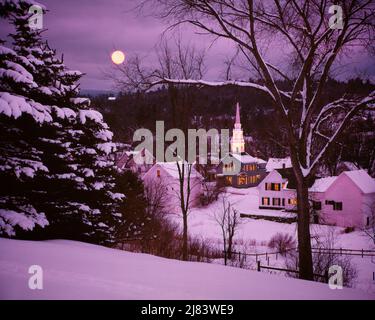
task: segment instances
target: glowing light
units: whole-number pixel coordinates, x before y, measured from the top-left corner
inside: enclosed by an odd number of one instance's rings
[[[125,59],[125,55],[122,51],[118,50],[117,50],[112,53],[111,58],[113,63],[118,65],[123,63]]]

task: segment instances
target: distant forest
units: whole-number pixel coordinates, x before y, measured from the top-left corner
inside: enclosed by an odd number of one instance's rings
[[[288,148],[283,137],[278,130],[281,126],[278,113],[273,110],[271,99],[261,92],[253,89],[225,86],[227,87],[174,88],[175,92],[185,90],[184,94],[171,95],[170,89],[162,86],[155,91],[131,93],[120,93],[115,101],[108,101],[108,95],[91,97],[93,107],[103,113],[105,120],[110,126],[114,134],[114,142],[132,143],[133,132],[138,128],[145,128],[155,131],[155,121],[164,120],[166,130],[173,127],[183,128],[202,128],[207,130],[211,128],[222,129],[226,128],[231,130],[233,128],[235,112],[235,103],[239,101],[241,108],[241,120],[245,137],[248,137],[246,143],[246,151],[253,155],[266,159],[270,157],[283,157],[288,155]],[[368,169],[370,174],[374,175],[375,167],[375,114],[368,111],[363,111],[354,119],[352,124],[341,136],[330,156],[326,160],[328,166],[335,166],[340,161],[349,161],[363,168]],[[360,79],[353,79],[346,82],[339,82],[331,79],[327,84],[330,99],[346,94],[366,94],[373,90],[375,86],[368,81],[364,82]],[[188,103],[181,101],[179,109],[175,110],[172,106],[177,104],[172,99],[186,100],[187,95]],[[333,168],[331,174],[335,173]]]

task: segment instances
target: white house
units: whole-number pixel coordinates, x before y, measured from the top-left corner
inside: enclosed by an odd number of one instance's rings
[[[297,201],[296,196],[296,187],[295,180],[293,172],[291,168],[284,169],[276,169],[272,171],[262,180],[258,186],[259,192],[259,209],[284,209],[292,211],[296,210]]]
[[[178,166],[176,162],[157,162],[144,174],[143,179],[145,185],[162,185],[165,189],[167,193],[167,197],[170,203],[170,207],[179,211],[180,201],[180,183]],[[203,177],[192,165],[190,175],[190,198],[189,203],[193,206],[198,205],[200,197],[203,191],[202,185]],[[184,189],[184,193],[186,198],[188,185],[188,164],[185,162],[184,171],[185,169]],[[180,168],[181,170],[182,168],[181,162],[179,162]]]
[[[370,223],[372,214],[375,214],[375,180],[368,175],[366,171],[362,170],[355,170],[342,172],[339,176],[324,178],[316,180],[314,184],[309,190],[310,197],[313,202],[313,207],[315,210],[320,222],[345,227],[364,227]]]

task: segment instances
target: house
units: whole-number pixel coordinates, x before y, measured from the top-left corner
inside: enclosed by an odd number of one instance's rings
[[[291,211],[295,211],[297,206],[296,185],[295,177],[292,168],[286,168],[284,169],[275,169],[270,172],[260,183],[258,187],[259,191],[259,209],[285,209]]]
[[[370,224],[371,217],[374,213],[375,199],[375,180],[368,175],[366,171],[362,170],[355,170],[342,172],[339,176],[324,178],[316,180],[314,184],[309,190],[309,195],[313,203],[313,208],[320,223],[324,223],[331,224],[343,227],[355,227],[362,228]]]
[[[127,151],[123,152],[121,156],[117,158],[116,162],[115,162],[118,168],[126,170],[131,170],[131,171],[140,175],[144,175],[155,163],[155,159],[153,155],[145,148],[141,149],[143,150],[137,151]]]
[[[285,157],[287,158],[269,158],[266,165],[266,171],[269,172],[270,172],[276,169],[281,169],[290,168],[292,167],[291,158],[289,157]]]
[[[266,176],[266,172],[265,168],[266,162],[259,158],[254,157],[244,152],[240,154],[234,153],[230,153],[222,159],[220,163],[217,168],[217,177],[224,180],[226,185],[231,186],[237,188],[247,188],[257,186],[262,180]]]
[[[245,188],[257,186],[261,180],[265,177],[266,173],[265,167],[267,163],[263,160],[252,156],[245,152],[245,141],[240,120],[240,108],[238,102],[236,105],[236,113],[233,134],[230,141],[231,152],[222,158],[216,169],[218,179],[224,179],[225,184],[237,188]]]
[[[182,171],[182,161],[177,166],[177,162],[157,162],[144,174],[143,179],[145,185],[150,187],[153,186],[164,189],[169,203],[173,211],[176,207],[178,212],[180,204],[180,182],[179,167]],[[188,185],[189,185],[191,191],[190,194],[190,198],[189,202],[193,207],[199,204],[200,198],[203,191],[202,185],[203,177],[194,167],[185,162],[184,169],[184,173],[185,177],[184,182],[184,193],[186,198]],[[189,174],[190,169],[190,182],[187,178]]]

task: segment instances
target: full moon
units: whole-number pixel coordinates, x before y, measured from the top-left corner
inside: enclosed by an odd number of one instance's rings
[[[123,63],[125,59],[125,56],[123,52],[119,50],[117,50],[112,53],[111,58],[113,63],[118,65]]]

